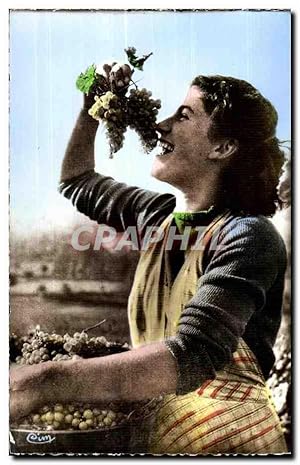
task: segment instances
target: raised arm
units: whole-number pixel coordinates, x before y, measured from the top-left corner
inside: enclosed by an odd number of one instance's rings
[[[89,115],[87,110],[91,105],[93,101],[92,96],[85,96],[84,97],[83,107],[80,112],[67,147],[62,165],[61,172],[60,182],[64,182],[68,180],[76,177],[90,170],[93,170],[95,165],[94,156],[94,143],[99,123]]]

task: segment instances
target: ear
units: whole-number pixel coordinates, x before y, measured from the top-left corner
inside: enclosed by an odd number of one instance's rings
[[[232,156],[237,150],[239,145],[237,140],[235,139],[228,139],[230,140],[225,140],[215,146],[211,152],[209,153],[208,158],[212,160],[224,160]]]

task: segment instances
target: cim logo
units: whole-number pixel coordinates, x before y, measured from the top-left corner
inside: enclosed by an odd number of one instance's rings
[[[35,433],[29,433],[26,438],[26,440],[28,443],[35,444],[41,444],[50,443],[54,441],[55,439],[55,437],[53,437],[49,434]]]

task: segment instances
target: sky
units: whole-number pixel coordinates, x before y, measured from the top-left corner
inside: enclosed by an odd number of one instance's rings
[[[82,12],[12,11],[10,15],[10,206],[12,231],[23,234],[64,226],[76,218],[73,206],[57,192],[61,161],[76,118],[81,106],[82,96],[75,86],[76,77],[92,63],[101,63],[107,61],[126,61],[124,47],[135,46],[139,54],[154,53],[144,66],[144,72],[135,71],[135,77],[140,87],[145,87],[152,91],[154,98],[161,98],[162,104],[159,120],[174,112],[181,103],[193,78],[199,74],[216,74],[229,75],[247,80],[256,87],[273,103],[279,114],[277,137],[285,140],[291,138],[291,111],[290,14],[286,12],[253,12],[249,11],[221,12],[149,12],[103,12]],[[143,154],[136,133],[127,132],[124,148],[110,161],[104,130],[100,127],[96,141],[96,169],[121,181],[161,192],[174,192],[173,188],[150,177],[150,170],[153,156]]]

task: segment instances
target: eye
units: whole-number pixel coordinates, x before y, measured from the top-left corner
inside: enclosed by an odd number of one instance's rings
[[[188,120],[189,118],[188,114],[181,111],[181,113],[180,111],[177,115],[178,120],[182,121],[183,120]]]

